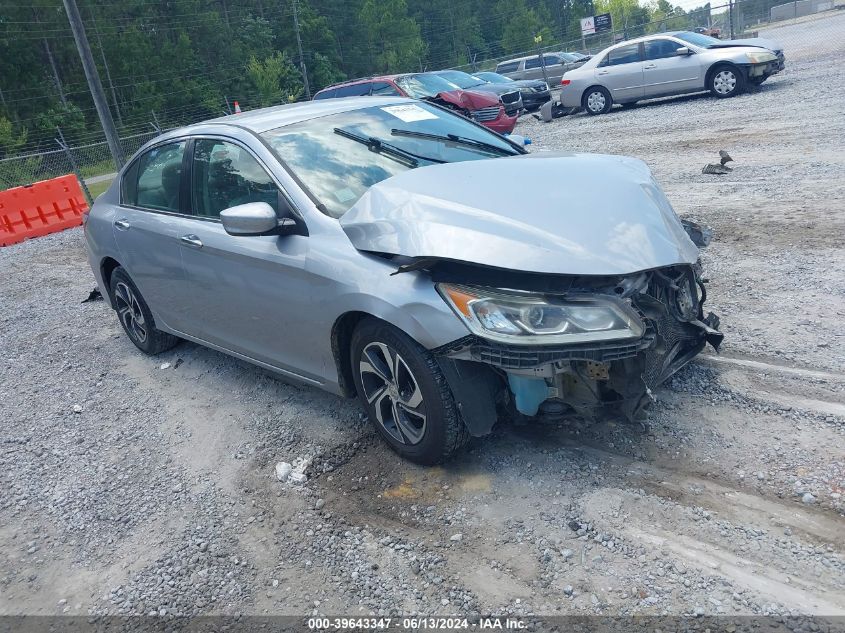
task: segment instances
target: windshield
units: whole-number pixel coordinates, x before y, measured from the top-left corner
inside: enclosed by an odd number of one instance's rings
[[[691,32],[680,32],[673,35],[676,36],[675,37],[689,43],[702,48],[710,48],[724,43],[721,40],[702,34]]]
[[[436,74],[463,89],[467,89],[482,85],[486,82],[461,71],[441,71]]]
[[[418,74],[404,76],[396,79],[395,83],[400,86],[407,96],[419,99],[433,97],[442,92],[447,92],[456,90],[461,88],[459,86],[438,75],[426,74]]]
[[[491,83],[504,83],[513,82],[514,80],[503,75],[493,72],[481,72],[474,75],[474,76]]]
[[[325,208],[325,213],[339,219],[372,185],[409,169],[438,163],[485,159],[519,152],[507,141],[462,117],[448,113],[430,104],[407,102],[392,105],[369,107],[321,117],[281,127],[262,133],[262,137],[273,147],[279,157]],[[418,137],[412,133],[431,136],[455,135],[461,142]],[[484,149],[484,143],[495,147]],[[403,160],[401,154],[411,157]]]

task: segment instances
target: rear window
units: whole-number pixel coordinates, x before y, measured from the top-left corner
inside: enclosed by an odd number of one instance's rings
[[[338,87],[336,91],[335,97],[364,96],[369,94],[370,90],[370,83],[360,83],[358,84],[354,84]]]
[[[332,98],[336,96],[336,89],[327,89],[320,92],[314,96],[315,100]]]
[[[521,62],[517,61],[516,61],[502,63],[497,65],[496,70],[497,73],[504,73],[513,72],[517,70]]]
[[[392,84],[385,82],[374,82],[372,86],[371,95],[387,96],[400,96],[401,94]]]
[[[633,44],[620,47],[609,52],[601,64],[603,66],[610,66],[626,64],[640,61],[640,55],[639,44]]]

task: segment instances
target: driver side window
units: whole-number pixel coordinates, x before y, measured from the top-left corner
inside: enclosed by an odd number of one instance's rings
[[[193,213],[198,216],[208,218],[218,218],[221,211],[230,207],[251,202],[267,202],[278,214],[278,189],[269,175],[253,156],[245,149],[237,145],[220,140],[204,139],[197,139],[194,144],[191,192]]]

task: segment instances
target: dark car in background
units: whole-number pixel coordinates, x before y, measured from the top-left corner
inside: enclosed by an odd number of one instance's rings
[[[455,84],[433,73],[410,73],[362,78],[332,85],[321,90],[314,95],[313,99],[317,100],[355,96],[403,96],[432,102],[463,115],[501,134],[512,133],[517,120],[517,115],[508,115],[498,95],[488,91],[464,90]]]
[[[516,86],[520,90],[524,109],[529,111],[537,109],[552,98],[549,85],[543,80],[515,80],[500,74],[488,71],[473,73],[473,76],[483,80],[492,84],[499,84]]]
[[[511,116],[520,114],[524,108],[521,91],[515,86],[506,82],[491,82],[459,70],[444,70],[431,73],[441,77],[465,90],[473,90],[489,92],[497,95],[501,100],[506,112]]]

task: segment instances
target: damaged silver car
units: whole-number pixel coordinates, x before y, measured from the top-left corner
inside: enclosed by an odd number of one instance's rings
[[[705,297],[696,244],[706,240],[705,231],[683,224],[641,160],[614,156],[535,152],[433,104],[398,98],[369,97],[311,102],[244,113],[168,132],[148,143],[127,163],[108,191],[96,200],[84,226],[93,274],[130,340],[145,353],[158,354],[185,339],[231,354],[295,381],[361,400],[380,435],[400,455],[423,464],[439,462],[461,447],[469,437],[488,434],[499,418],[573,412],[591,417],[613,410],[633,419],[640,417],[652,398],[652,390],[700,352],[706,343],[719,346],[718,318],[703,311]]]

